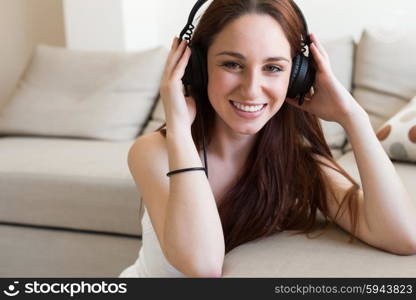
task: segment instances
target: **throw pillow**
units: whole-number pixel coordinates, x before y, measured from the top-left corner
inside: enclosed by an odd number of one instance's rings
[[[386,152],[387,152],[390,158],[395,160],[409,162],[416,162],[416,97],[414,97],[409,104],[404,107],[383,125],[377,132],[377,136]]]
[[[134,139],[145,124],[149,116],[158,91],[167,52],[165,48],[161,47],[139,52],[111,52],[70,50],[63,48],[40,45],[36,49],[31,61],[19,83],[17,88],[13,95],[0,111],[0,134],[7,135],[28,135],[69,137],[121,141]]]
[[[380,34],[373,30],[364,30],[357,46],[354,68],[353,87],[353,96],[368,114],[374,130],[376,130],[399,111],[403,106],[403,104],[416,95],[416,87],[415,83],[416,73],[416,60],[410,59],[416,52],[416,40],[408,37],[415,36],[416,30],[409,28],[401,30],[393,31],[384,39],[380,38]],[[403,35],[403,30],[409,31]]]

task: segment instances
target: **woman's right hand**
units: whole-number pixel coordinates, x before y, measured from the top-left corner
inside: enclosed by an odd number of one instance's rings
[[[187,40],[180,41],[178,37],[175,37],[169,54],[165,66],[160,88],[160,94],[163,102],[166,120],[166,124],[167,130],[190,130],[196,115],[196,109],[195,100],[191,97],[185,97],[184,95],[182,79],[191,54],[191,49],[186,45],[188,44]]]

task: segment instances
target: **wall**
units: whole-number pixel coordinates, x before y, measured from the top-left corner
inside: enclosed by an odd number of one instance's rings
[[[95,50],[99,49],[112,50],[122,50],[124,42],[124,31],[121,1],[115,0],[64,0],[64,17],[67,46],[71,49],[84,49]]]
[[[388,33],[395,28],[404,31],[409,27],[416,28],[416,18],[413,17],[416,10],[416,1],[412,0],[342,0],[295,0],[303,12],[307,20],[310,31],[314,31],[320,39],[330,39],[342,35],[349,35],[353,36],[355,40],[358,40],[364,27],[377,27],[380,34],[381,38],[388,38]],[[190,11],[196,1],[194,0],[159,0],[160,39],[160,43],[169,48],[174,35],[178,36],[186,22]],[[209,0],[198,13],[197,16],[213,1]]]
[[[151,1],[137,0],[64,0],[66,25],[67,46],[72,49],[111,50],[142,50],[154,47],[161,44],[169,49],[173,36],[179,35],[196,0],[155,0]],[[411,13],[416,10],[416,0],[410,0],[316,0],[296,0],[306,17],[310,30],[315,32],[320,39],[330,39],[343,35],[352,35],[358,42],[363,28],[377,27],[382,38],[386,38],[386,34],[392,29],[411,27],[416,28],[416,20]],[[208,0],[198,12],[197,17],[208,7],[212,0]]]
[[[29,59],[35,45],[39,43],[43,43],[51,45],[64,46],[65,42],[62,8],[62,0],[0,0],[0,38],[2,42],[2,47],[0,47],[0,105],[5,102],[12,92],[16,83]]]
[[[159,20],[156,8],[158,4],[156,0],[149,1],[137,0],[64,0],[65,27],[67,40],[67,48],[77,50],[102,50],[107,51],[144,50],[158,46],[160,41],[159,36]]]
[[[190,10],[196,1],[192,0],[154,0],[150,2],[142,0],[125,0],[119,11],[106,6],[107,2],[115,0],[64,0],[78,6],[77,11],[72,20],[65,18],[67,22],[74,22],[79,34],[77,43],[88,48],[101,49],[107,48],[130,50],[147,48],[159,44],[170,47],[173,36],[177,36],[186,22]],[[3,45],[0,49],[0,105],[9,97],[31,54],[34,46],[38,43],[60,46],[69,45],[72,40],[65,41],[64,15],[64,8],[62,0],[0,0],[0,37]],[[380,38],[387,39],[389,30],[400,29],[405,33],[406,28],[416,29],[416,18],[411,17],[412,12],[416,11],[416,1],[412,0],[343,0],[296,0],[307,18],[310,30],[315,32],[320,39],[328,39],[341,35],[350,34],[358,41],[363,27],[379,26]],[[98,9],[90,10],[89,15],[82,15],[82,10],[86,11],[94,2],[98,3]],[[86,21],[90,21],[90,35],[85,35],[85,30],[89,28],[83,25]],[[110,38],[118,42],[116,47],[106,44]],[[209,0],[202,8],[198,15],[211,3]],[[125,17],[122,22],[116,18],[121,15]],[[120,29],[113,26],[114,22],[120,24]],[[114,30],[106,30],[103,24]]]

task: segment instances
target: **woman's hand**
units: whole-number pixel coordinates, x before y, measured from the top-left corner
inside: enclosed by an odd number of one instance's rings
[[[180,129],[190,130],[196,115],[196,109],[195,100],[191,97],[184,97],[184,91],[183,84],[181,80],[183,76],[189,59],[191,54],[191,50],[187,45],[187,41],[185,40],[180,41],[178,37],[175,37],[173,41],[172,46],[165,65],[160,87],[160,93],[164,107],[167,129],[175,130]]]
[[[316,38],[312,32],[310,36],[312,43],[308,46],[313,56],[313,60],[316,68],[316,77],[314,85],[305,97],[305,102],[300,107],[298,104],[298,98],[285,98],[288,103],[298,108],[313,114],[322,119],[328,121],[334,121],[345,127],[348,122],[357,114],[365,113],[364,109],[361,107],[335,76],[331,68],[329,57],[326,51]]]

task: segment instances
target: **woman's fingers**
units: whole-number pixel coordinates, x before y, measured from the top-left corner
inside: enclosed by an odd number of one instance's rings
[[[310,101],[312,98],[314,94],[314,90],[313,85],[311,88],[305,96],[305,100],[308,101]]]
[[[172,72],[176,67],[176,66],[183,55],[186,48],[187,42],[186,40],[181,40],[180,43],[178,38],[177,40],[172,46],[171,52],[168,57],[165,68],[165,74],[169,76],[170,77]]]
[[[177,42],[178,38],[176,37],[175,36],[172,42],[171,47],[171,48],[167,57],[164,68],[164,74],[166,74],[166,70],[167,70],[171,62],[173,54],[174,54],[175,50],[177,47]]]
[[[317,70],[318,71],[329,72],[331,71],[330,67],[330,63],[328,59],[324,57],[318,49],[315,43],[311,43],[313,44],[310,44],[310,49],[313,55],[313,59],[315,63]]]
[[[313,57],[313,59],[316,64],[316,66],[318,70],[322,68],[323,59],[322,55],[319,51],[314,43],[312,43],[309,45],[309,49],[311,50]]]
[[[312,43],[309,46],[310,49],[313,55],[314,60],[318,69],[322,70],[326,69],[329,65],[330,64],[328,55],[323,47],[316,38],[315,34],[311,32],[310,37]]]
[[[172,49],[176,49],[178,45],[178,39],[179,41],[178,37],[174,37],[172,44],[171,50]]]
[[[329,57],[326,51],[322,45],[317,39],[315,34],[313,33],[311,33],[310,36],[311,40],[315,45],[317,49],[320,53],[323,56],[328,59],[329,59]]]
[[[189,58],[191,54],[191,50],[187,45],[184,51],[172,73],[172,77],[177,79],[179,80],[183,77]]]

